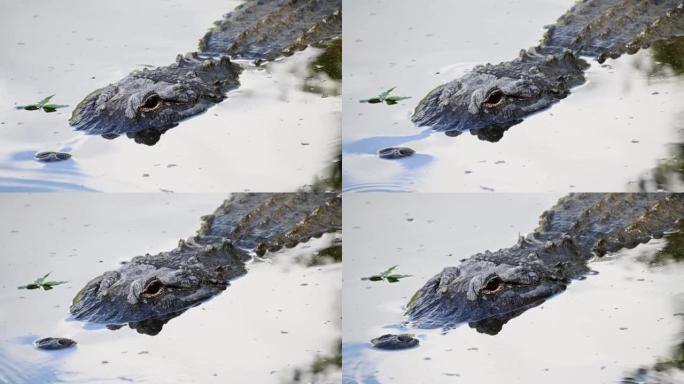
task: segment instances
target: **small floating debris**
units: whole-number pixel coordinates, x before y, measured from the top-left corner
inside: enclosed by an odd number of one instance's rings
[[[411,275],[395,274],[391,273],[399,266],[397,265],[391,267],[379,274],[373,275],[368,277],[364,277],[360,280],[381,281],[385,280],[390,283],[395,283],[402,279],[407,277],[411,277]]]
[[[34,155],[35,160],[42,162],[57,162],[67,160],[73,156],[70,154],[65,152],[45,151],[44,152],[40,152]]]
[[[398,350],[411,348],[415,347],[419,344],[419,340],[415,338],[413,334],[401,334],[397,335],[391,334],[386,334],[376,338],[372,339],[371,342],[375,348],[387,350]]]
[[[378,156],[383,159],[393,160],[398,159],[405,158],[413,155],[416,152],[412,149],[407,147],[388,147],[378,151]]]
[[[48,337],[35,341],[34,344],[36,348],[44,350],[59,350],[69,348],[74,346],[78,343],[76,341],[66,338],[58,338]]]
[[[390,95],[396,87],[393,87],[381,93],[376,97],[368,99],[360,100],[361,104],[362,103],[376,104],[384,102],[388,105],[396,105],[399,101],[411,98],[412,97],[396,96],[390,96]]]
[[[51,290],[54,286],[64,284],[68,281],[45,281],[51,273],[48,273],[43,276],[37,279],[32,283],[22,286],[18,287],[18,289],[27,289],[31,290],[36,289]]]
[[[68,105],[51,104],[50,101],[55,95],[55,93],[33,104],[24,105],[15,107],[17,109],[21,109],[31,111],[38,110],[42,109],[45,112],[50,113],[55,111],[60,108],[68,107]]]

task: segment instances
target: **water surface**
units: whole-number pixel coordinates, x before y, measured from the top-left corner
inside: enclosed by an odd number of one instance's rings
[[[279,253],[267,262],[250,262],[247,275],[234,281],[223,293],[169,321],[157,336],[142,335],[127,327],[115,330],[68,320],[68,309],[73,297],[91,279],[138,255],[169,250],[177,246],[178,240],[193,235],[200,225],[200,216],[211,213],[227,196],[216,194],[59,194],[5,194],[0,197],[0,243],[4,245],[0,269],[0,383],[167,383],[208,383],[239,382],[294,383],[298,370],[305,379],[315,362],[335,356],[340,333],[340,313],[341,267],[340,263],[309,267],[302,261],[329,244],[337,236],[328,235]],[[32,345],[33,340],[49,336],[72,338],[78,342],[77,348],[53,352],[36,350]],[[70,281],[49,291],[16,289],[49,271],[53,279]],[[318,382],[339,382],[339,372],[334,365],[318,365],[324,368]]]
[[[73,131],[67,122],[73,109],[90,92],[119,80],[133,70],[171,64],[177,54],[196,50],[198,41],[213,23],[240,3],[227,0],[192,1],[174,0],[96,2],[81,0],[59,1],[31,0],[22,2],[8,1],[0,3],[0,48],[5,54],[0,66],[0,139],[0,191],[72,191],[77,190],[174,192],[253,191],[290,191],[309,183],[322,174],[339,151],[340,98],[334,90],[338,85],[324,74],[312,75],[308,66],[321,52],[317,49],[308,49],[284,60],[260,68],[250,67],[240,76],[241,87],[230,93],[224,102],[166,132],[155,146],[140,145],[124,136],[110,140]],[[53,113],[17,110],[13,106],[32,103],[54,93],[54,102],[70,106]],[[45,165],[32,159],[38,151],[65,151],[74,155],[70,161]]]
[[[573,281],[565,292],[509,321],[496,336],[481,334],[466,324],[447,332],[403,327],[403,312],[410,297],[430,278],[447,266],[457,265],[459,260],[479,252],[507,247],[515,243],[519,234],[526,234],[536,227],[539,215],[554,204],[561,195],[541,194],[406,194],[373,194],[346,195],[344,208],[345,254],[343,305],[343,374],[345,383],[617,383],[626,377],[634,377],[639,368],[652,368],[657,362],[672,360],[675,347],[684,343],[684,287],[682,280],[684,265],[669,263],[653,266],[646,261],[665,246],[667,240],[655,240],[627,251],[619,252],[591,263],[591,268],[598,273],[582,281]],[[384,333],[413,333],[421,340],[418,348],[393,352],[371,349],[369,340]],[[414,275],[395,283],[361,281],[361,278],[384,270],[398,264],[397,272]],[[668,378],[674,382],[684,382],[684,372],[674,370]]]
[[[510,128],[498,143],[482,141],[467,132],[454,138],[412,125],[409,117],[420,99],[437,86],[459,77],[476,65],[512,60],[523,49],[536,45],[543,34],[543,26],[551,24],[574,4],[574,0],[488,0],[475,2],[438,0],[419,5],[411,1],[371,0],[345,3],[344,31],[345,35],[343,118],[344,185],[346,191],[433,191],[438,192],[527,191],[627,191],[664,188],[682,190],[681,175],[667,183],[651,184],[653,167],[680,151],[678,143],[682,142],[684,83],[680,74],[682,51],[669,55],[648,50],[600,65],[594,61],[586,74],[587,83],[573,90],[568,98]],[[412,147],[417,154],[404,160],[394,161],[379,159],[375,153],[381,148],[400,145]],[[413,97],[394,106],[358,103],[392,87],[396,87],[395,95]],[[674,167],[682,171],[679,159]]]

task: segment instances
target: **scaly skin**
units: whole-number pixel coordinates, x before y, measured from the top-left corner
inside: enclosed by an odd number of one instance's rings
[[[678,221],[684,218],[684,194],[573,194],[563,198],[552,208],[542,214],[538,228],[526,237],[521,237],[516,245],[493,252],[487,251],[463,260],[458,267],[448,267],[427,282],[408,303],[407,316],[416,326],[428,328],[442,327],[449,328],[465,322],[482,333],[497,334],[507,321],[565,289],[572,280],[583,278],[590,270],[587,264],[590,259],[626,248],[632,248],[653,238],[660,238],[667,232],[676,230]]]
[[[548,29],[539,45],[521,53],[518,59],[493,65],[478,66],[459,79],[440,86],[429,93],[416,107],[412,120],[419,126],[431,126],[452,136],[468,131],[486,141],[498,141],[506,130],[531,114],[549,107],[569,94],[570,89],[585,82],[583,73],[590,65],[580,57],[595,58],[599,62],[618,57],[625,53],[632,54],[655,43],[684,35],[684,6],[682,0],[585,0],[579,2]]]
[[[291,247],[327,233],[341,230],[341,199],[339,195],[330,193],[264,193],[247,194],[243,193],[232,194],[213,214],[203,217],[201,227],[196,235],[186,240],[180,240],[178,247],[170,251],[136,257],[116,270],[107,272],[91,280],[74,298],[70,311],[75,319],[106,324],[127,324],[143,333],[157,333],[164,323],[188,309],[205,301],[226,289],[230,281],[246,273],[245,264],[253,255],[262,256],[267,252],[275,252],[284,247]]]
[[[225,93],[238,87],[241,67],[232,62],[230,58],[249,60],[259,63],[290,55],[309,46],[325,47],[341,36],[341,0],[247,0],[215,25],[200,41],[199,52],[193,52],[184,56],[178,55],[175,64],[150,70],[134,71],[123,79],[91,93],[73,111],[70,124],[77,130],[110,138],[125,134],[141,143],[152,145],[156,143],[164,132],[178,125],[180,121],[199,114],[225,99]]]

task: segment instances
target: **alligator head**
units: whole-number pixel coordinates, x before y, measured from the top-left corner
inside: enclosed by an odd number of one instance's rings
[[[564,238],[557,242],[538,242],[532,237],[526,238],[521,237],[518,244],[513,247],[492,252],[481,253],[465,260],[458,267],[448,267],[428,281],[413,297],[408,304],[407,314],[415,326],[423,328],[451,328],[461,323],[467,323],[480,332],[490,334],[497,334],[508,320],[537,305],[565,289],[570,280],[588,271],[585,261],[578,255],[576,246],[571,240]]]
[[[178,125],[180,121],[203,112],[213,105],[223,100],[227,91],[238,86],[238,78],[241,68],[226,57],[220,59],[200,58],[195,52],[184,56],[178,55],[176,63],[165,67],[135,71],[119,81],[91,93],[74,110],[69,122],[75,129],[110,138],[125,134],[139,142],[153,145],[165,131]]]
[[[198,305],[226,289],[229,280],[245,273],[244,264],[244,255],[227,241],[220,243],[207,245],[197,244],[191,241],[181,241],[177,249],[155,255],[137,256],[116,270],[106,272],[90,281],[74,298],[70,311],[74,319],[104,324],[127,324],[136,329],[155,328],[148,325],[152,324],[158,328],[171,318],[191,307]]]
[[[554,55],[546,55],[538,52],[534,47],[527,51],[523,50],[515,60],[494,65],[490,64],[476,67],[461,78],[442,85],[430,92],[417,106],[412,117],[413,122],[421,126],[431,126],[452,136],[468,131],[483,140],[495,142],[501,139],[505,131],[512,126],[521,122],[524,117],[548,107],[568,95],[570,87],[580,84],[584,81],[582,73],[588,64],[582,60],[577,58],[569,51]]]

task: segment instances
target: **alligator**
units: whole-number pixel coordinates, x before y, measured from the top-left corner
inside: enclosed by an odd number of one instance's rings
[[[411,120],[419,126],[430,126],[439,131],[444,131],[450,136],[456,136],[467,131],[483,140],[495,142],[501,139],[506,130],[522,121],[524,117],[547,108],[569,95],[570,89],[585,83],[584,71],[590,66],[582,57],[590,58],[602,63],[609,58],[616,59],[625,53],[632,54],[653,44],[673,38],[684,36],[684,4],[682,0],[584,0],[578,2],[553,25],[546,27],[546,31],[541,41],[537,46],[521,51],[518,57],[511,61],[477,66],[460,78],[439,86],[427,94],[416,107]]]
[[[419,344],[419,340],[411,334],[401,334],[397,335],[393,334],[386,334],[379,337],[372,339],[371,343],[375,348],[387,350],[396,350],[413,348]]]
[[[77,130],[107,138],[114,138],[125,133],[137,142],[152,145],[156,143],[164,132],[178,125],[180,121],[202,113],[212,106],[224,100],[227,92],[238,87],[242,67],[231,60],[236,59],[251,61],[257,65],[293,54],[310,46],[325,48],[341,38],[341,0],[248,0],[216,23],[199,41],[199,51],[177,56],[175,63],[164,67],[134,71],[119,81],[92,92],[73,111],[69,124]]]
[[[297,192],[293,193],[234,193],[213,214],[202,217],[201,226],[196,235],[184,240],[180,240],[178,246],[170,251],[134,257],[116,270],[106,272],[87,283],[74,298],[70,310],[73,319],[106,325],[111,329],[117,329],[127,324],[141,333],[156,335],[167,321],[222,292],[229,286],[230,281],[246,274],[246,263],[255,257],[260,258],[266,254],[276,252],[284,247],[290,248],[326,233],[341,231],[341,197],[334,193]]]
[[[392,160],[400,159],[412,156],[416,152],[412,148],[406,147],[389,147],[378,150],[378,158]]]
[[[70,348],[78,344],[76,341],[66,338],[59,338],[47,337],[35,341],[34,346],[39,349],[46,350],[58,350]]]
[[[406,312],[409,322],[419,328],[440,328],[449,329],[466,322],[480,333],[497,334],[506,322],[566,289],[572,280],[583,279],[592,272],[587,264],[590,260],[624,248],[631,248],[679,230],[684,216],[684,194],[651,193],[647,194],[624,194],[583,193],[569,195],[560,199],[555,206],[541,215],[538,227],[526,236],[520,236],[516,245],[493,252],[487,251],[462,260],[460,265],[446,268],[423,285],[409,301]]]

